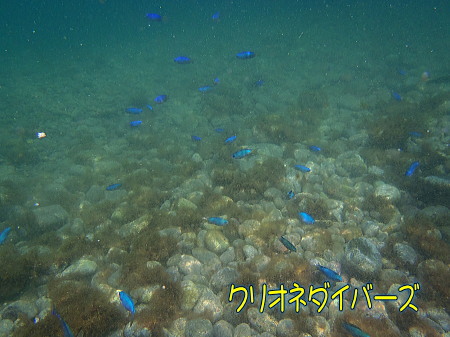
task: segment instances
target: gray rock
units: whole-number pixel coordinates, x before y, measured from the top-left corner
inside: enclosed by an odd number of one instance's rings
[[[225,287],[228,286],[236,280],[238,276],[238,273],[234,268],[226,267],[219,270],[212,276],[210,281],[212,287],[214,291],[218,292]]]
[[[204,241],[207,248],[211,251],[217,254],[220,254],[227,250],[230,245],[228,240],[221,231],[217,230],[208,230],[205,235]]]
[[[277,337],[291,337],[295,335],[295,325],[293,320],[289,319],[282,319],[278,324],[276,329],[276,333]]]
[[[212,337],[213,335],[213,327],[210,321],[206,319],[195,319],[187,322],[186,327],[185,336],[188,337]]]
[[[213,336],[216,337],[233,337],[233,327],[229,322],[222,320],[220,320],[214,324],[213,331]]]
[[[30,302],[23,300],[18,300],[14,302],[13,302],[9,305],[8,306],[2,314],[2,317],[5,311],[8,313],[16,312],[14,313],[18,314],[24,314],[30,319],[34,318],[38,313],[39,311],[38,307],[32,302]]]
[[[229,247],[220,257],[220,261],[225,265],[235,260],[235,252],[233,247]]]
[[[195,306],[193,310],[195,313],[212,315],[213,320],[214,322],[220,319],[222,315],[223,309],[220,298],[212,292],[209,288],[205,288],[202,293]]]
[[[363,279],[372,279],[377,277],[379,272],[382,268],[381,255],[376,246],[370,239],[361,237],[353,239],[346,245],[343,264],[350,274],[354,274]]]
[[[202,266],[200,262],[197,259],[190,255],[186,255],[184,254],[182,255],[181,255],[178,267],[181,273],[185,275],[190,274],[201,274],[202,270]]]
[[[250,325],[259,332],[268,332],[275,335],[276,331],[277,323],[275,319],[267,313],[260,313],[258,309],[254,307],[247,309],[247,314]]]
[[[123,337],[151,337],[151,332],[147,328],[143,328],[138,325],[139,324],[134,323],[132,324],[127,324],[123,331]]]
[[[106,192],[105,187],[103,187],[96,185],[92,185],[86,193],[86,200],[90,201],[89,202],[94,204],[99,202],[105,198],[105,194]]]
[[[13,322],[9,319],[3,319],[1,320],[0,321],[0,336],[10,336],[12,335],[12,331],[15,326]]]
[[[185,311],[187,311],[192,310],[192,309],[197,302],[203,290],[203,287],[201,286],[196,285],[193,281],[189,280],[184,280],[181,282],[182,294],[181,309]]]
[[[75,275],[79,275],[86,276],[91,275],[95,273],[97,269],[97,264],[93,261],[86,258],[81,258],[81,259],[77,261],[68,267],[61,273],[57,276],[62,277],[70,277]]]
[[[402,243],[396,243],[393,248],[394,252],[396,256],[404,265],[408,265],[412,266],[416,264],[417,260],[417,254],[414,249],[410,246]]]
[[[448,313],[442,308],[428,308],[430,309],[426,309],[426,315],[433,321],[439,324],[442,329],[447,332],[450,332],[450,317]]]
[[[399,189],[394,186],[387,184],[383,182],[376,182],[375,187],[374,196],[377,197],[385,199],[394,203],[400,199],[401,195]]]
[[[258,253],[257,249],[250,245],[246,245],[243,247],[243,251],[246,259],[249,260],[253,259]]]
[[[245,323],[242,323],[235,327],[234,337],[251,337],[252,335],[252,330],[249,325]]]
[[[57,229],[68,223],[69,215],[63,207],[59,205],[53,205],[49,206],[39,207],[32,210],[34,214],[36,219],[37,227],[41,230],[45,230],[45,231]]]
[[[367,172],[367,167],[362,157],[358,153],[354,152],[347,152],[338,156],[336,160],[336,164],[337,172],[342,176],[348,177],[352,177],[352,178],[361,176]]]

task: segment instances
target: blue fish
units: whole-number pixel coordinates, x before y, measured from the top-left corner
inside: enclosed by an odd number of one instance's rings
[[[157,96],[154,100],[156,103],[161,104],[167,101],[168,97],[167,95],[161,95]]]
[[[175,58],[174,57],[174,62],[180,64],[187,64],[192,63],[192,61],[189,57],[183,56],[179,56]]]
[[[218,133],[221,133],[225,131],[223,128],[215,128],[214,131]]]
[[[245,157],[249,155],[252,151],[251,149],[242,149],[232,154],[232,158],[236,159],[240,159]]]
[[[217,76],[216,79],[215,77],[213,81],[214,85],[216,85],[220,83],[220,80]]]
[[[220,19],[220,12],[217,12],[212,15],[212,20],[217,21]]]
[[[132,121],[129,123],[131,127],[136,127],[142,124],[142,121],[138,120],[134,121]]]
[[[140,108],[132,107],[130,107],[126,109],[126,113],[127,112],[131,114],[139,114],[143,112],[144,111]]]
[[[197,89],[201,92],[207,92],[213,89],[213,87],[209,86],[204,86]]]
[[[147,104],[146,106],[149,110],[153,111],[153,107],[151,105]]]
[[[240,52],[236,54],[236,57],[239,59],[248,59],[253,58],[257,55],[253,52],[249,51],[242,51],[244,52]]]
[[[297,251],[296,247],[288,240],[284,237],[282,235],[279,239],[282,244],[289,250],[295,252]]]
[[[120,183],[114,183],[116,184],[112,184],[106,187],[107,192],[108,191],[112,191],[117,189],[121,187],[123,185]]]
[[[310,168],[302,165],[294,165],[294,168],[302,172],[310,172],[311,170]]]
[[[300,212],[298,213],[301,220],[305,223],[309,224],[313,224],[315,223],[315,219],[312,216],[305,212]]]
[[[295,194],[291,189],[287,194],[287,198],[290,199],[294,198]]]
[[[355,325],[345,322],[344,321],[343,326],[353,337],[370,337],[370,336]]]
[[[319,265],[315,266],[328,278],[334,281],[342,281],[342,277],[339,274],[332,270],[326,267]]]
[[[3,244],[7,238],[9,233],[11,229],[12,228],[8,227],[4,229],[0,234],[0,244]]]
[[[413,132],[409,132],[409,135],[412,137],[418,138],[422,138],[423,136],[424,135],[420,132],[416,131],[411,131]]]
[[[227,224],[228,224],[228,220],[225,219],[220,217],[211,217],[207,218],[207,220],[209,223],[214,224],[219,226],[223,226]]]
[[[194,135],[192,135],[191,138],[193,141],[200,141],[203,139],[201,137]]]
[[[397,101],[402,101],[402,97],[399,93],[395,92],[392,92],[391,94],[393,98]]]
[[[162,21],[162,16],[158,14],[154,13],[147,13],[146,16],[150,21]]]
[[[74,337],[74,335],[69,326],[60,315],[56,310],[54,306],[52,309],[52,314],[56,316],[60,322],[63,332],[64,337]]]
[[[264,85],[265,83],[265,81],[263,80],[258,80],[254,82],[254,86],[256,87],[260,87]]]
[[[135,312],[135,307],[132,298],[127,293],[123,291],[119,291],[119,297],[122,304],[125,309],[131,313],[132,317],[134,316]]]
[[[419,166],[420,165],[419,161],[414,161],[409,167],[405,173],[405,176],[409,176],[408,177],[413,175],[415,171]]]
[[[225,139],[224,143],[227,144],[232,143],[237,137],[237,135],[232,135],[234,136],[231,136]]]
[[[313,152],[317,152],[321,151],[321,148],[317,146],[313,145],[312,145],[308,147],[310,148],[309,149]]]

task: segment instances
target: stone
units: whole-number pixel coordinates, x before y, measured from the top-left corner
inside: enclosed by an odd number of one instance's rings
[[[236,326],[235,330],[234,337],[252,337],[252,330],[249,325],[245,323],[242,323],[237,326]]]
[[[276,330],[276,336],[279,337],[291,337],[295,335],[295,325],[293,320],[291,319],[282,319],[278,324]]]
[[[33,209],[33,212],[35,216],[38,229],[48,231],[57,229],[68,223],[69,215],[67,211],[63,207],[59,205],[52,205],[50,206],[44,206]]]
[[[406,244],[400,243],[396,243],[393,248],[395,255],[399,260],[402,264],[412,266],[416,264],[418,258],[417,254],[414,249],[410,246]]]
[[[344,259],[343,264],[350,274],[355,274],[356,276],[366,280],[369,279],[376,279],[382,267],[382,262],[381,255],[376,246],[370,239],[361,237],[350,240],[345,247]]]
[[[221,231],[217,230],[208,230],[205,235],[204,242],[205,242],[205,246],[211,251],[217,254],[220,254],[227,250],[230,245],[228,240]]]
[[[197,259],[190,255],[186,255],[184,254],[180,256],[180,260],[178,266],[179,269],[181,273],[185,275],[192,274],[201,274],[202,270],[202,266],[200,262]]]
[[[62,277],[72,277],[76,275],[86,276],[94,274],[97,270],[97,266],[96,262],[93,261],[86,258],[82,258],[77,261],[68,267],[61,273],[57,276]]]
[[[247,309],[247,315],[250,325],[255,329],[260,332],[268,332],[275,335],[276,331],[277,323],[275,319],[267,313],[260,313],[258,309],[254,307]]]
[[[194,307],[198,300],[200,296],[202,291],[202,287],[197,286],[193,281],[189,280],[184,280],[181,282],[182,296],[181,305],[181,309],[185,311],[190,311]]]
[[[211,278],[210,280],[211,286],[212,287],[214,291],[218,292],[232,283],[234,283],[238,276],[239,275],[237,271],[233,268],[228,267],[224,267],[216,272]]]
[[[378,198],[382,198],[393,203],[397,202],[400,199],[401,195],[399,189],[394,186],[380,182],[376,182],[378,183],[375,183],[376,188],[375,186],[374,196]]]
[[[224,320],[219,320],[221,321],[216,322],[213,327],[213,336],[216,337],[233,337],[233,325],[228,322]]]
[[[188,337],[212,337],[213,335],[213,327],[210,321],[206,319],[195,319],[188,321],[186,325],[185,336]]]
[[[220,297],[213,293],[211,289],[205,287],[196,304],[193,309],[193,312],[199,314],[208,314],[208,317],[212,317],[213,321],[217,321],[217,320],[221,319],[222,314],[223,310],[223,307],[221,303]]]

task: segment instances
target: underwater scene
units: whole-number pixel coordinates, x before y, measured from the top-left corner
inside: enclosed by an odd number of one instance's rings
[[[23,1],[0,1],[0,337],[58,336],[99,337],[241,337],[450,336],[450,1],[224,0],[137,0]]]

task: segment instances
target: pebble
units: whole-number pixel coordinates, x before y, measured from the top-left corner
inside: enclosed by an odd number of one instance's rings
[[[221,231],[217,230],[208,230],[205,235],[204,239],[205,245],[209,250],[217,254],[220,254],[227,250],[230,245],[228,240]]]
[[[216,322],[213,327],[213,336],[216,337],[233,337],[233,326],[228,322],[224,320],[219,320],[221,321]]]
[[[386,200],[394,203],[396,202],[400,199],[401,195],[399,189],[394,186],[379,181],[375,183],[375,187],[374,196],[386,199]]]
[[[343,264],[350,274],[354,274],[363,279],[372,279],[377,277],[382,267],[382,262],[381,255],[373,241],[367,238],[359,237],[361,238],[355,238],[348,242],[345,248],[344,259]]]
[[[352,151],[348,152],[342,154],[337,157],[336,162],[336,169],[339,175],[345,177],[350,177],[352,178],[359,177],[367,173],[367,167],[362,157],[357,153]]]
[[[252,337],[252,330],[250,326],[246,323],[242,323],[235,327],[234,336],[235,337]]]
[[[221,260],[222,264],[226,265],[235,260],[235,254],[234,247],[229,247],[220,257],[220,262]]]
[[[93,261],[85,258],[82,258],[77,261],[68,267],[61,273],[57,276],[62,277],[72,277],[76,275],[86,276],[94,274],[97,270],[97,266],[96,262]]]
[[[202,265],[199,260],[190,255],[186,255],[184,254],[180,256],[180,261],[179,259],[178,267],[181,273],[185,275],[192,274],[201,274],[202,270]]]
[[[215,321],[221,319],[222,314],[223,310],[223,306],[221,302],[220,297],[213,293],[211,289],[205,287],[201,294],[199,299],[193,309],[193,312],[199,314],[207,314]]]
[[[37,226],[41,230],[49,231],[57,229],[68,223],[69,218],[69,214],[63,207],[59,205],[52,205],[50,206],[43,206],[33,209],[33,213],[35,217]]]
[[[402,264],[412,266],[416,264],[418,258],[417,254],[414,249],[410,246],[402,243],[396,243],[393,248],[394,252],[396,256],[400,261]]]
[[[291,319],[283,319],[279,321],[279,322],[276,329],[276,336],[279,337],[290,337],[295,335],[295,325],[293,320]]]
[[[252,246],[250,245],[244,245],[243,250],[246,260],[250,260],[254,258],[258,253],[258,250]]]
[[[248,320],[251,326],[255,329],[260,332],[268,332],[272,334],[276,334],[277,321],[271,316],[267,312],[260,313],[258,308],[252,307],[247,310],[247,314]]]
[[[184,310],[188,310],[190,311],[194,307],[198,300],[200,296],[202,291],[202,287],[195,284],[193,281],[189,280],[184,280],[181,282],[182,294],[181,309]]]
[[[216,272],[211,278],[210,280],[211,286],[214,291],[218,292],[225,287],[229,287],[230,284],[235,282],[239,275],[237,271],[233,268],[228,267],[224,267]]]
[[[213,327],[210,321],[206,319],[195,319],[188,321],[186,325],[185,336],[188,337],[212,337],[213,335]]]
[[[12,331],[15,327],[14,323],[12,320],[8,319],[4,319],[0,320],[0,336],[10,336],[12,335]]]

